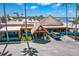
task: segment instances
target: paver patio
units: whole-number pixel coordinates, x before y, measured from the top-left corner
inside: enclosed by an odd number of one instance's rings
[[[44,44],[34,43],[30,42],[30,46],[34,48],[36,48],[39,53],[38,52],[38,56],[79,56],[79,44],[74,42],[60,41],[56,41],[52,39],[51,42]],[[6,51],[10,51],[8,52],[12,54],[12,56],[22,56],[21,50],[22,52],[23,50],[27,45],[25,44],[27,43],[23,43],[19,44],[9,44],[6,50]],[[5,45],[0,45],[0,52],[2,52],[3,48],[4,50]]]

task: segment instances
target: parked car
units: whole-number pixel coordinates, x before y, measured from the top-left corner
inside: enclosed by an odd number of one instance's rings
[[[60,38],[62,37],[58,34],[55,34],[53,37],[55,40],[60,41],[62,40]]]

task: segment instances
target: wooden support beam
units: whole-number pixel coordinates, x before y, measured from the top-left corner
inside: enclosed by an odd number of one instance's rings
[[[19,39],[20,41],[21,35],[21,31],[18,32]]]

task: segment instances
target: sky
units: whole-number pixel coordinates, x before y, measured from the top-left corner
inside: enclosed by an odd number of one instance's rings
[[[65,17],[66,15],[66,6],[64,4],[60,3],[28,3],[27,2],[26,7],[27,16],[37,16],[41,15],[46,16],[51,15],[57,17]],[[7,3],[5,4],[6,6],[6,14],[12,16],[16,15],[14,13],[14,12],[18,12],[21,16],[22,13],[24,16],[24,4],[20,3]],[[76,17],[76,4],[74,3],[72,4],[68,4],[67,8],[68,6],[68,17]],[[4,4],[0,3],[0,16],[3,16],[3,5]],[[79,12],[78,11],[78,13],[79,13]]]

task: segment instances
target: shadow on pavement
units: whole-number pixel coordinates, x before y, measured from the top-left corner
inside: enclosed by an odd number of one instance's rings
[[[11,52],[9,55],[9,51],[4,52],[3,55],[0,51],[0,56],[12,56]]]
[[[12,56],[11,52],[9,55],[9,51],[6,51],[5,53],[6,47],[7,49],[8,44],[6,44],[2,52],[0,52],[0,56]]]
[[[28,56],[38,56],[37,53],[39,52],[34,48],[30,48],[29,50],[26,48],[24,48],[22,52],[21,50],[22,56],[30,55]]]
[[[41,40],[37,40],[32,42],[35,42],[33,43],[45,44],[50,42],[51,41]]]
[[[20,41],[11,41],[9,42],[0,42],[0,45],[11,44],[20,44],[22,42]]]

